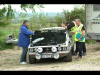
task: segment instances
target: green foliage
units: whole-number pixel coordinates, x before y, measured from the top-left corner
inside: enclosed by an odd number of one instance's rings
[[[25,18],[29,15],[26,13],[21,13],[23,12],[19,13],[19,16],[23,17],[21,18]]]
[[[10,23],[7,22],[6,24],[4,20],[3,22],[2,19],[7,19],[8,20],[16,17],[15,16],[16,11],[12,9],[11,4],[8,4],[8,8],[4,5],[6,4],[0,4],[4,6],[1,10],[0,8],[0,28],[2,24],[3,25],[8,25]],[[26,11],[27,12],[26,10],[27,8],[31,10],[33,11],[31,12],[35,12],[34,6],[37,6],[40,10],[40,8],[44,8],[45,7],[41,4],[21,4],[20,6],[22,10]],[[27,17],[27,15],[22,13],[19,14],[23,17]]]
[[[8,49],[12,49],[13,48],[13,44],[7,44],[2,41],[0,41],[0,50]]]
[[[95,44],[96,42],[96,40],[86,40],[85,43],[88,44]]]
[[[42,28],[47,26],[48,21],[49,22],[48,14],[47,12],[45,16],[44,12],[39,13],[41,14],[35,13],[33,13],[33,18],[32,16],[29,20],[30,26],[29,24],[29,29],[30,29],[33,30],[31,29],[37,30],[41,28],[38,26],[42,24]]]
[[[7,10],[8,8],[6,16],[8,20],[9,19],[15,18],[15,13],[14,15],[15,11],[15,10],[12,9],[11,4],[8,4],[8,6]]]
[[[67,10],[63,10],[63,13],[58,13],[55,17],[55,21],[57,22],[58,26],[60,26],[62,22],[73,21],[75,21],[75,19],[80,19],[83,24],[84,24],[85,14],[85,8],[84,10],[85,6],[83,5],[80,6],[80,5],[76,6],[75,6],[73,10],[69,11]]]
[[[33,11],[31,12],[35,12],[35,8],[33,7],[36,5],[40,10],[40,8],[44,8],[45,7],[41,4],[20,4],[22,5],[20,6],[22,10],[26,11],[27,12],[26,10],[27,8],[31,10]]]
[[[58,26],[61,26],[61,23],[65,22],[63,13],[57,13],[57,14],[54,18],[56,23],[57,23]]]
[[[39,15],[39,20],[41,23],[41,24],[45,26],[48,21],[49,23],[49,19],[48,14],[47,12],[45,16],[44,13],[45,12],[41,12]]]

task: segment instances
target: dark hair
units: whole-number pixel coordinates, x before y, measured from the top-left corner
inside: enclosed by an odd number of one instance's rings
[[[68,21],[67,20],[66,25],[70,23],[70,21]]]
[[[24,24],[30,21],[27,20],[24,20],[23,23]]]

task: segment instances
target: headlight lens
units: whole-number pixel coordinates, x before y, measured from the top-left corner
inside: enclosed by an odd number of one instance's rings
[[[41,57],[41,55],[40,54],[36,54],[36,59],[40,59]]]
[[[40,46],[37,50],[40,54],[43,50]]]
[[[63,47],[63,50],[67,50],[67,48],[65,47]]]
[[[37,49],[39,48],[35,48],[34,51],[37,52]]]
[[[30,48],[30,51],[33,52],[33,50],[34,49]]]
[[[57,50],[57,48],[56,47],[52,47],[51,51],[52,49],[52,52],[56,52]]]
[[[58,59],[59,58],[59,54],[57,53],[55,53],[54,56],[55,59]]]
[[[61,51],[61,47],[58,47],[58,50]]]

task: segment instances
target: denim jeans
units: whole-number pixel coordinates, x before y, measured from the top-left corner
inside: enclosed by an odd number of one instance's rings
[[[82,49],[83,53],[86,53],[86,49],[85,42],[83,42]],[[77,48],[77,44],[76,43],[76,48],[75,53],[79,52],[78,51]],[[77,41],[76,40],[76,42],[77,42]]]
[[[26,60],[27,53],[28,49],[28,47],[22,47],[22,53],[20,62],[25,62]]]
[[[82,56],[82,48],[83,42],[76,42],[76,47],[78,48],[76,48],[79,52],[79,56],[83,57]]]

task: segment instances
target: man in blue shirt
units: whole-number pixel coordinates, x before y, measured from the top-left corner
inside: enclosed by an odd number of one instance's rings
[[[22,53],[21,57],[20,64],[28,64],[26,63],[26,59],[28,48],[28,44],[29,46],[30,40],[29,35],[33,35],[34,34],[33,31],[30,31],[28,30],[29,22],[28,20],[24,20],[24,21],[20,29],[19,37],[18,42],[18,46],[23,48],[21,49],[23,50]]]

